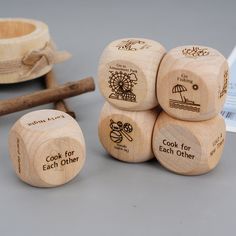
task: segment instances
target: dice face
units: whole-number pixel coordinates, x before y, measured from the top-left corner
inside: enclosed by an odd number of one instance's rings
[[[61,127],[65,127],[69,124],[75,124],[74,120],[69,117],[68,115],[63,112],[55,110],[45,109],[47,110],[41,110],[33,112],[28,113],[19,119],[19,121],[22,127],[23,128],[29,131],[34,132],[47,131],[56,130],[60,128]]]
[[[34,168],[38,174],[39,178],[44,182],[52,186],[57,186],[65,183],[73,179],[79,172],[83,166],[85,161],[83,153],[81,151],[83,148],[78,140],[73,138],[67,137],[62,137],[64,138],[52,139],[47,141],[41,144],[35,154],[34,163]]]
[[[9,144],[10,156],[15,170],[18,177],[28,184],[39,187],[54,187],[65,183],[71,180],[79,173],[83,166],[85,161],[85,145],[82,132],[77,122],[64,112],[53,110],[43,110],[39,111],[33,112],[27,114],[17,121],[10,131]]]
[[[105,103],[100,116],[99,125],[98,131],[100,140],[103,146],[107,151],[110,154],[115,158],[122,161],[129,162],[144,162],[154,157],[152,152],[151,145],[152,132],[155,121],[157,115],[155,111],[134,112],[122,111],[118,109],[107,103]],[[145,119],[147,123],[145,126]]]
[[[100,59],[98,73],[100,90],[105,99],[115,106],[125,110],[148,110],[158,105],[155,90],[157,72],[160,62],[166,50],[157,42],[146,39],[120,39],[122,40],[117,40],[109,44],[105,49]]]
[[[10,134],[9,144],[10,150],[10,156],[13,166],[14,169],[18,177],[25,182],[28,182],[28,180],[30,176],[30,161],[28,157],[27,151],[22,138],[18,133],[13,130],[12,130]]]
[[[104,127],[99,129],[99,135],[101,142],[103,145],[112,156],[120,160],[129,162],[133,162],[140,161],[136,159],[138,153],[135,152],[138,150],[134,150],[133,147],[137,141],[137,137],[135,140],[134,136],[141,136],[141,133],[135,122],[127,117],[119,115],[111,115],[102,121],[101,127]],[[131,129],[131,131],[125,129],[125,126],[129,126]]]
[[[225,126],[224,119],[219,115],[210,120],[198,122],[191,122],[178,120],[177,121],[162,111],[155,124],[153,136],[153,149],[156,157],[164,167],[176,173],[186,175],[197,175],[209,172],[211,170],[218,164],[223,150],[225,139]]]
[[[171,50],[164,58],[160,66],[157,82],[157,94],[158,100],[163,109],[170,115],[176,118],[184,120],[197,121],[210,119],[217,115],[221,111],[226,97],[228,81],[228,65],[226,59],[218,52],[214,49],[202,46],[183,46]]]
[[[110,103],[118,107],[121,107],[127,109],[132,109],[142,102],[146,95],[147,86],[146,82],[145,77],[141,69],[134,64],[127,61],[121,61],[117,60],[109,63],[105,66],[107,67],[99,78],[109,78],[106,80],[100,80],[100,87],[104,97],[107,98]]]

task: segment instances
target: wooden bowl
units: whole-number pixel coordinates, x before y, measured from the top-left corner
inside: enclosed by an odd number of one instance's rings
[[[6,19],[0,19],[0,84],[13,83],[30,80],[34,79],[43,75],[49,72],[52,68],[53,64],[57,63],[62,58],[58,58],[58,56],[52,44],[49,32],[48,27],[45,23],[38,21],[30,19],[16,18],[8,18]]]

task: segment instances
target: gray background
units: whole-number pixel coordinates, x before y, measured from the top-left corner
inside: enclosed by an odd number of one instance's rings
[[[208,174],[196,177],[186,177],[173,174],[165,170],[155,161],[142,164],[126,164],[115,160],[108,156],[99,143],[97,135],[97,123],[103,100],[98,91],[68,100],[68,102],[77,113],[79,118],[79,123],[84,133],[87,145],[87,162],[79,176],[69,183],[61,187],[50,189],[40,189],[28,186],[19,180],[13,172],[9,158],[7,141],[9,130],[15,121],[28,111],[20,112],[6,116],[0,118],[0,235],[110,235],[231,235],[235,234],[236,194],[236,172],[235,145],[236,137],[228,133],[225,149],[221,163],[215,170]],[[123,37],[146,37],[162,42],[168,50],[179,45],[196,43],[210,46],[218,49],[227,57],[236,43],[236,6],[235,1],[203,0],[189,1],[126,1],[39,1],[26,0],[20,1],[0,0],[0,17],[25,17],[38,19],[47,22],[50,28],[51,34],[60,49],[66,49],[73,53],[73,58],[69,61],[55,67],[60,83],[79,79],[89,75],[96,77],[97,66],[99,57],[106,44],[115,39]],[[41,80],[34,81],[11,86],[0,86],[0,99],[4,99],[44,88]],[[49,105],[39,107],[31,110],[53,107]]]

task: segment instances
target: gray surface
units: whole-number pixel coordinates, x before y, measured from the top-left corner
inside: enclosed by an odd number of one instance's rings
[[[79,122],[83,130],[87,145],[87,162],[81,174],[74,180],[68,184],[58,188],[48,189],[40,189],[31,187],[18,180],[13,171],[8,156],[7,140],[9,129],[18,118],[23,115],[26,111],[2,117],[0,123],[0,185],[1,189],[0,198],[0,235],[101,235],[216,235],[234,235],[235,231],[236,193],[236,172],[235,145],[236,137],[228,133],[224,154],[220,165],[211,173],[196,177],[184,177],[173,174],[160,167],[156,161],[143,164],[124,164],[109,157],[102,148],[97,137],[97,121],[103,100],[98,91],[68,100],[69,104],[79,114]],[[51,33],[59,48],[71,51],[74,56],[70,61],[55,67],[60,82],[79,79],[88,75],[96,76],[97,65],[100,54],[105,45],[112,40],[122,37],[133,36],[152,38],[161,42],[169,49],[178,45],[195,43],[208,45],[218,49],[227,57],[236,42],[235,38],[236,19],[235,15],[236,5],[234,0],[229,1],[125,1],[65,1],[0,1],[0,17],[20,16],[43,20],[49,24]],[[38,80],[13,86],[0,86],[0,99],[3,99],[37,90],[43,86]],[[43,106],[39,108],[51,108],[51,106]]]

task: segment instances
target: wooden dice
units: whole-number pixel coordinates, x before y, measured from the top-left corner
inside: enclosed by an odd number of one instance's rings
[[[210,119],[217,115],[222,109],[225,99],[227,90],[228,78],[228,65],[224,56],[214,49],[203,46],[181,46],[173,49],[167,53],[163,59],[159,69],[157,84],[157,94],[158,100],[162,108],[170,115],[181,120],[198,121]]]
[[[109,154],[110,154],[115,158],[122,161],[129,162],[143,162],[149,160],[153,158],[153,154],[151,145],[152,141],[152,134],[153,128],[158,114],[159,113],[153,110],[134,112],[127,111],[123,111],[118,109],[106,102],[103,107],[100,117],[98,131],[100,140],[102,144]]]
[[[22,117],[15,123],[10,132],[9,143],[10,158],[11,158],[15,171],[19,178],[28,184],[39,187],[52,187],[64,184],[74,178],[79,173],[85,162],[85,141],[81,130],[77,122],[67,114],[63,112],[55,110],[39,110],[27,114]]]
[[[136,39],[120,39],[109,44],[105,49],[100,60],[98,74],[101,93],[107,101],[102,110],[99,123],[99,138],[105,149],[115,158],[127,162],[142,162],[153,158],[152,149],[156,157],[164,167],[176,173],[186,175],[197,175],[205,173],[213,169],[219,161],[223,150],[225,139],[225,124],[223,119],[219,114],[223,106],[227,92],[228,78],[228,65],[226,60],[217,50],[203,46],[188,46],[178,47],[165,54],[165,49],[158,43],[150,40],[134,38]],[[164,110],[158,118],[160,110],[156,109],[160,105]]]
[[[222,153],[225,141],[225,122],[221,115],[218,115],[213,119],[202,122],[191,122],[174,119],[164,112],[162,112],[159,116],[155,125],[152,142],[154,154],[163,166],[172,171],[180,174],[189,175],[197,175],[205,173],[213,169],[219,161]]]
[[[105,49],[100,59],[98,73],[100,90],[105,99],[110,103],[120,109],[134,111],[151,109],[158,105],[155,89],[157,73],[161,59],[165,53],[165,50],[163,46],[157,42],[152,40],[135,38],[129,38],[117,40],[109,44]]]

